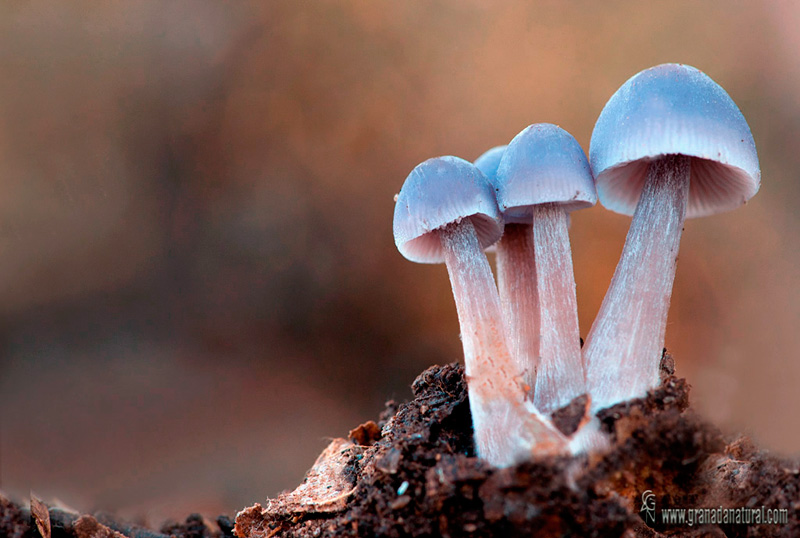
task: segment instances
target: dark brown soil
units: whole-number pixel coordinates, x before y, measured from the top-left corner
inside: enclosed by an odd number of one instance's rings
[[[671,358],[665,354],[661,387],[643,399],[616,406],[599,413],[604,429],[612,434],[615,443],[608,453],[594,457],[550,457],[502,470],[492,469],[475,457],[463,369],[456,364],[427,369],[413,384],[414,400],[404,404],[389,403],[378,424],[368,423],[350,433],[351,440],[337,439],[322,455],[299,490],[242,511],[236,519],[238,535],[252,538],[274,536],[313,537],[336,536],[643,536],[800,536],[800,474],[797,463],[784,462],[757,451],[744,437],[728,442],[716,429],[700,420],[688,407],[688,387],[685,381],[674,377]],[[655,494],[657,508],[681,507],[704,508],[766,507],[788,509],[788,525],[700,524],[663,524],[660,516],[649,526],[640,514],[642,494],[649,489]],[[557,422],[562,431],[573,430],[586,402],[577,401],[558,413]]]
[[[107,514],[82,515],[42,505],[37,509],[37,500],[33,499],[31,503],[32,510],[27,507],[21,507],[0,495],[0,538],[49,538],[46,533],[46,522],[42,519],[49,516],[50,538],[171,538],[216,538],[233,537],[233,520],[226,516],[222,516],[211,522],[196,514],[191,515],[182,523],[165,524],[159,531],[152,530],[125,523]]]
[[[239,512],[234,530],[240,537],[411,536],[613,536],[640,537],[675,536],[800,536],[800,473],[797,463],[782,461],[756,449],[746,438],[729,440],[689,410],[687,384],[674,376],[670,357],[666,354],[662,367],[662,385],[644,399],[631,401],[600,412],[601,425],[615,440],[606,454],[589,457],[548,457],[503,470],[492,469],[475,457],[463,367],[455,364],[427,369],[413,382],[414,400],[403,404],[389,402],[378,423],[370,421],[352,430],[348,439],[335,439],[319,458],[297,490]],[[159,532],[123,525],[104,515],[81,516],[49,508],[52,537],[220,537],[233,535],[233,520],[223,516],[212,522],[192,515],[182,524],[164,526]],[[641,509],[643,492],[652,491],[658,508],[750,508],[787,509],[787,524],[686,523],[664,523],[658,510],[653,523]],[[25,537],[39,536],[41,509],[24,509],[0,497],[0,536]],[[587,402],[578,399],[555,416],[559,428],[568,432],[575,429]]]

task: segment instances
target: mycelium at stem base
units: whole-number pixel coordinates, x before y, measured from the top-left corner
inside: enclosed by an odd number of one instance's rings
[[[679,155],[668,155],[652,161],[649,165],[645,182],[626,240],[621,257],[602,305],[587,338],[583,351],[587,374],[587,387],[592,398],[592,407],[595,411],[629,399],[643,396],[658,383],[658,370],[664,344],[667,316],[676,268],[678,251],[688,199],[692,158]]]
[[[497,281],[507,335],[509,350],[519,372],[529,401],[533,401],[539,358],[539,335],[540,331],[539,312],[539,301],[537,288],[532,226],[528,224],[511,224],[506,224],[503,236],[496,246]]]
[[[565,438],[530,406],[526,405],[519,375],[508,351],[502,320],[499,299],[490,267],[477,238],[474,227],[468,218],[458,223],[450,224],[439,231],[445,261],[450,278],[459,319],[477,454],[494,466],[504,467],[528,460],[533,455],[561,452],[565,450]]]
[[[532,230],[537,268],[536,274],[540,311],[539,365],[534,392],[534,404],[541,412],[548,414],[562,407],[585,392],[585,375],[581,353],[576,294],[576,289],[568,230],[568,214],[557,204],[540,204],[533,207],[533,221]]]

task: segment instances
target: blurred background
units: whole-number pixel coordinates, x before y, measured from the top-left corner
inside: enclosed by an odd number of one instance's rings
[[[587,151],[593,125],[606,100],[625,80],[642,69],[664,62],[686,62],[707,72],[730,93],[748,119],[759,150],[764,187],[746,208],[686,224],[667,335],[680,374],[690,380],[695,407],[727,431],[744,431],[778,454],[800,457],[800,363],[797,351],[800,305],[800,4],[785,2],[543,2],[497,3],[472,0],[417,2],[350,1],[226,3],[208,0],[127,3],[38,1],[0,4],[0,489],[21,499],[29,492],[85,510],[107,510],[151,524],[197,512],[229,514],[297,484],[328,440],[379,414],[386,399],[408,399],[413,378],[428,365],[461,359],[457,320],[445,268],[412,264],[397,254],[392,236],[393,197],[414,165],[431,156],[451,153],[471,160],[534,122],[555,122],[573,134]],[[587,334],[618,259],[630,219],[597,207],[574,214],[571,228],[582,334]]]

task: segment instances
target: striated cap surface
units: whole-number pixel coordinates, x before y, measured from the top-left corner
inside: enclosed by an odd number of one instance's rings
[[[501,160],[494,181],[498,204],[507,223],[530,223],[532,206],[545,203],[559,203],[568,211],[593,206],[596,202],[596,192],[590,167],[583,150],[574,138],[560,127],[550,124],[534,124],[521,131],[509,144]]]
[[[467,218],[471,220],[476,230],[481,247],[485,248],[498,240],[502,234],[503,222],[495,198],[492,186],[480,170],[471,163],[457,157],[445,156],[430,159],[417,166],[408,176],[397,198],[393,225],[395,242],[402,255],[412,261],[423,263],[442,263],[444,258],[438,234],[430,233],[449,224]]]
[[[744,117],[727,92],[697,68],[678,64],[664,64],[643,71],[629,79],[610,99],[599,116],[592,135],[590,147],[590,161],[601,203],[610,210],[629,215],[633,214],[643,186],[649,161],[667,154],[680,154],[692,157],[689,199],[686,216],[695,217],[708,215],[736,208],[751,198],[760,188],[760,171],[754,140]]]

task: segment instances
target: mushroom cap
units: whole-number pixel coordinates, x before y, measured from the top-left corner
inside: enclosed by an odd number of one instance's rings
[[[415,167],[405,181],[396,201],[393,225],[396,246],[402,255],[412,261],[423,263],[440,263],[445,260],[438,234],[430,233],[452,223],[459,222],[463,219],[470,219],[475,228],[481,248],[485,248],[497,241],[502,235],[503,221],[495,199],[493,187],[479,169],[467,161],[454,156],[444,156],[430,159]]]
[[[483,153],[474,161],[474,165],[486,176],[490,183],[494,184],[500,161],[508,145],[500,145],[492,148]],[[497,243],[496,243],[486,248],[487,252],[496,252]]]
[[[664,155],[679,154],[692,157],[689,200],[686,217],[704,216],[736,208],[746,202],[758,191],[760,184],[760,171],[754,140],[744,117],[726,91],[700,70],[682,64],[663,64],[635,74],[611,97],[598,118],[590,142],[590,163],[596,179],[598,195],[602,204],[612,211],[632,215],[639,199],[650,161]]]
[[[558,203],[568,212],[594,205],[597,199],[592,173],[584,151],[572,135],[555,125],[543,123],[528,126],[511,140],[501,160],[493,182],[499,206],[507,223],[531,223],[532,206],[547,203]]]
[[[491,148],[481,155],[474,161],[474,165],[485,175],[490,182],[494,182],[501,159],[508,145],[502,145]]]

